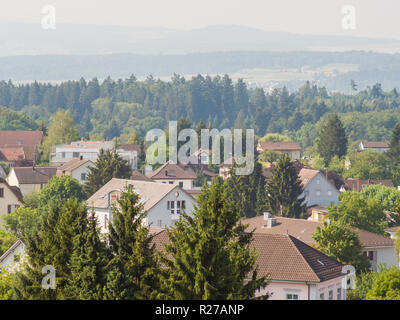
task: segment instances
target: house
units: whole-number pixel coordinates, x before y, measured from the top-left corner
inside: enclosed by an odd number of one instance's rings
[[[288,155],[291,159],[292,160],[296,160],[300,159],[301,148],[299,144],[295,142],[258,142],[256,149],[260,153],[267,151],[273,151],[283,153]]]
[[[151,180],[162,183],[167,184],[177,185],[186,190],[189,190],[194,188],[193,184],[197,177],[195,171],[188,165],[177,164],[171,161],[168,161],[163,165],[159,168],[153,172],[147,175]]]
[[[322,226],[322,222],[299,219],[280,217],[273,217],[267,213],[262,216],[246,219],[241,222],[244,224],[248,224],[248,231],[255,229],[255,233],[282,234],[289,234],[297,239],[302,241],[308,245],[315,246],[315,241],[312,237],[316,230],[316,228]],[[359,239],[363,249],[364,254],[368,256],[370,260],[372,270],[376,271],[379,264],[384,263],[388,267],[395,265],[398,265],[394,248],[393,240],[388,237],[366,231],[361,229],[353,228],[358,234]]]
[[[394,187],[392,180],[388,179],[380,179],[382,180],[374,179],[364,179],[366,180],[349,178],[344,181],[344,185],[341,189],[340,191],[343,192],[347,190],[361,191],[366,187],[370,186],[371,185],[381,185],[389,187]]]
[[[43,137],[43,131],[14,131],[0,130],[0,161],[4,161],[11,166],[32,166],[36,161],[38,154],[39,147],[42,141]]]
[[[4,254],[0,256],[0,270],[5,270],[11,272],[17,271],[18,267],[25,257],[25,243],[22,239],[18,239]]]
[[[2,166],[0,164],[0,178],[6,179],[7,176]]]
[[[122,190],[128,185],[132,185],[135,192],[141,197],[141,202],[144,206],[144,210],[148,213],[145,224],[160,227],[168,227],[181,217],[177,214],[180,210],[184,209],[187,214],[191,214],[194,209],[195,199],[184,190],[175,184],[168,184],[153,182],[133,180],[119,179],[113,178],[86,201],[88,206],[94,210],[103,233],[108,232],[108,222],[112,219],[110,207],[117,200]]]
[[[362,141],[359,143],[358,150],[361,151],[366,151],[370,150],[378,152],[385,152],[389,150],[390,149],[389,144],[388,142],[382,141]]]
[[[201,164],[206,165],[210,164],[211,160],[211,150],[205,150],[200,148],[200,149],[193,153],[190,157],[190,162],[196,164]]]
[[[56,175],[56,176],[60,177],[63,175],[70,175],[74,178],[78,180],[80,184],[84,184],[86,180],[87,176],[89,172],[89,167],[93,167],[94,165],[95,164],[91,161],[92,160],[75,158],[57,168]]]
[[[53,149],[50,156],[50,162],[53,164],[57,164],[62,165],[75,158],[92,160],[92,163],[96,161],[101,149],[105,151],[110,150],[114,148],[114,141],[86,141],[82,140],[80,141],[76,141],[69,144],[60,145],[56,145]]]
[[[339,204],[339,192],[337,189],[320,171],[306,168],[302,168],[299,173],[299,177],[302,183],[304,190],[300,197],[305,197],[305,201],[307,202],[307,207],[316,206],[314,205],[323,206],[329,206],[331,203],[335,205]]]
[[[126,160],[133,170],[137,169],[138,155],[139,157],[140,151],[140,145],[134,144],[126,144],[118,147],[116,151],[122,158],[122,159]]]
[[[140,172],[136,170],[132,170],[132,174],[131,175],[130,180],[145,181],[150,182],[154,182],[153,180],[144,175]]]
[[[53,167],[17,167],[11,168],[10,172],[7,178],[7,182],[8,182],[10,186],[15,186],[19,188],[24,196],[28,195],[34,191],[39,191],[46,186],[50,179],[55,176],[57,171],[57,167]]]
[[[234,161],[234,159],[233,158],[229,158],[224,161],[224,162],[219,165],[219,176],[223,178],[224,180],[230,177],[230,173],[229,173],[232,168]]]
[[[354,268],[349,266],[345,266],[292,236],[287,234],[277,234],[255,233],[251,244],[252,248],[258,252],[258,256],[255,264],[258,276],[266,276],[271,280],[267,286],[256,292],[256,296],[265,295],[267,292],[272,294],[269,300],[345,300],[348,287],[347,281],[350,280],[350,285],[354,284]],[[164,230],[154,235],[153,242],[157,250],[161,252],[164,250],[164,245],[170,243],[166,230]],[[349,274],[347,270],[353,271]]]
[[[1,221],[1,216],[5,214],[8,214],[15,210],[15,208],[19,207],[23,205],[23,197],[18,187],[10,186],[8,183],[5,179],[0,178],[0,223]]]

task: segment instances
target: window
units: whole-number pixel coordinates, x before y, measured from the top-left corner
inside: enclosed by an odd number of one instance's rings
[[[169,181],[169,184],[173,184],[173,181]]]
[[[157,220],[157,224],[160,228],[162,225],[162,220]]]
[[[3,198],[4,196],[4,188],[0,188],[0,198]]]
[[[171,201],[171,209],[174,209],[175,202],[173,201]]]
[[[331,289],[329,289],[328,294],[328,298],[329,300],[333,300],[333,288]]]
[[[86,179],[86,173],[81,173],[81,181],[85,181]]]
[[[73,158],[79,158],[80,154],[79,152],[73,152]]]
[[[324,300],[324,292],[320,292],[320,300]]]
[[[62,152],[61,155],[62,158],[65,158],[65,152]]]
[[[182,200],[181,203],[181,208],[184,209],[185,209],[185,200]]]
[[[167,210],[170,210],[170,201],[167,201]]]
[[[371,262],[372,261],[374,260],[374,251],[368,251],[368,255]]]
[[[298,300],[298,294],[286,294],[286,300]]]
[[[183,188],[183,182],[179,182],[179,187]]]
[[[342,292],[341,287],[337,287],[337,300],[342,300]]]
[[[177,201],[177,209],[180,209],[181,205],[181,201]]]

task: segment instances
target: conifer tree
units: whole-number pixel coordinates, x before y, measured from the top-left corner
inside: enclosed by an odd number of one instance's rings
[[[80,203],[75,199],[69,199],[62,208],[55,205],[50,207],[48,215],[43,219],[38,234],[30,238],[25,238],[26,246],[27,259],[22,272],[17,273],[17,278],[14,290],[16,299],[66,299],[67,295],[65,289],[67,283],[71,276],[70,260],[73,249],[73,239],[78,235],[85,231],[87,224],[87,210],[86,205]],[[56,272],[56,289],[43,289],[41,284],[43,279],[42,268],[45,266],[53,266]]]
[[[257,278],[257,272],[253,268],[258,254],[250,249],[250,245],[253,233],[244,233],[247,226],[239,224],[240,214],[232,210],[222,180],[218,177],[211,186],[204,185],[203,191],[198,200],[198,205],[192,217],[181,211],[181,219],[175,223],[174,227],[168,231],[170,243],[165,246],[165,255],[160,259],[165,267],[161,273],[163,293],[159,294],[159,298],[176,299],[195,299],[202,300],[225,299],[248,299],[253,297],[256,290],[267,285],[266,277]],[[245,283],[245,279],[250,275],[251,280]]]
[[[101,240],[94,211],[92,211],[89,217],[87,227],[85,231],[75,236],[73,243],[73,250],[71,258],[71,276],[66,286],[67,297],[70,299],[89,300],[101,300],[103,297],[103,292],[105,284],[107,263],[111,257],[105,242]]]
[[[398,163],[400,158],[400,123],[396,124],[392,131],[392,133],[389,145],[390,149],[388,153],[389,157],[396,163]]]
[[[124,160],[114,151],[109,150],[105,151],[101,148],[98,158],[93,167],[89,167],[89,172],[83,188],[84,193],[86,196],[88,198],[113,178],[121,178],[126,179],[130,178],[132,169],[128,164],[126,160]]]
[[[108,238],[111,252],[113,256],[111,260],[106,281],[106,286],[104,290],[104,298],[112,300],[121,299],[148,299],[153,298],[159,285],[157,274],[158,274],[157,260],[155,254],[155,247],[151,244],[152,238],[149,232],[149,227],[142,226],[146,215],[138,195],[133,190],[132,186],[128,185],[122,193],[120,198],[112,208],[112,214]]]
[[[266,186],[267,199],[266,199],[268,211],[269,209],[272,214],[285,217],[298,218],[302,217],[307,205],[303,203],[305,198],[299,198],[303,192],[302,184],[295,168],[288,155],[284,154],[278,161],[274,169],[273,173]]]
[[[348,140],[346,132],[344,127],[337,114],[333,114],[328,120],[319,133],[319,136],[317,140],[317,149],[320,156],[324,159],[324,163],[327,168],[331,160],[335,155],[340,158],[344,156],[347,152],[347,148]]]

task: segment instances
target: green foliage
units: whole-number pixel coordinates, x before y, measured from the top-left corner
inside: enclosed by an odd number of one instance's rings
[[[362,253],[362,248],[357,233],[346,226],[335,222],[329,224],[325,221],[322,227],[317,227],[313,237],[317,245],[317,249],[341,262],[342,264],[354,266],[357,272],[366,271],[370,266],[368,258]]]
[[[276,133],[269,133],[259,139],[258,141],[261,142],[291,142],[292,140],[290,137],[282,134]]]
[[[371,185],[364,188],[360,193],[367,198],[372,198],[380,202],[384,210],[391,211],[396,211],[400,198],[400,192],[395,188],[385,186],[381,185]]]
[[[366,295],[366,300],[400,300],[400,269],[394,267],[382,271],[378,273],[372,284],[371,288]]]
[[[396,256],[399,257],[400,251],[400,226],[395,233],[394,238],[394,245],[396,253]]]
[[[0,228],[0,256],[7,250],[11,247],[11,246],[17,239],[14,234],[9,231],[2,228]]]
[[[253,172],[249,175],[236,175],[235,173],[236,165],[233,166],[230,172],[230,177],[225,182],[225,189],[228,196],[229,200],[233,205],[233,211],[238,212],[241,218],[247,217],[248,218],[260,215],[264,212],[266,205],[265,180],[262,174],[262,168],[261,163],[255,162]]]
[[[344,156],[347,152],[347,148],[348,140],[344,127],[337,114],[333,114],[328,120],[325,126],[323,126],[319,133],[319,136],[317,140],[317,148],[318,152],[324,160],[325,166],[328,166],[332,159],[335,155],[340,158]]]
[[[124,160],[114,151],[109,150],[105,151],[101,149],[97,159],[93,167],[89,167],[89,172],[87,178],[83,187],[84,195],[88,198],[113,178],[129,179],[131,175],[131,168],[128,164],[126,160]]]
[[[367,271],[365,272],[361,272],[361,273],[357,275],[356,281],[355,288],[346,292],[346,299],[349,300],[365,300],[367,294],[372,287],[373,284],[377,276],[377,272]]]
[[[181,211],[181,217],[168,232],[170,243],[165,248],[166,252],[161,261],[165,267],[161,274],[163,286],[163,292],[158,298],[177,299],[198,299],[203,300],[248,299],[254,297],[255,292],[258,288],[266,286],[268,282],[265,277],[258,278],[254,269],[257,253],[249,249],[253,233],[244,233],[246,226],[238,224],[240,217],[238,212],[232,211],[222,182],[219,178],[210,186],[203,186],[203,193],[199,196],[198,205],[192,217]],[[253,274],[250,281],[245,284],[244,280],[249,277],[249,273]]]
[[[267,150],[262,152],[259,157],[259,160],[266,162],[267,162],[271,165],[279,159],[282,154],[282,153],[275,151],[271,150]]]
[[[41,146],[41,150],[42,154],[44,160],[49,159],[50,152],[52,147],[59,144],[67,144],[71,142],[79,139],[79,134],[75,126],[69,110],[63,110],[59,109],[55,114],[51,116],[51,124],[48,130],[48,134],[45,138]]]
[[[132,186],[128,185],[112,208],[112,223],[109,224],[109,234],[108,239],[111,251],[113,256],[109,264],[104,292],[104,298],[112,300],[130,299],[149,299],[154,298],[159,286],[158,269],[157,260],[155,256],[155,246],[151,244],[152,238],[149,231],[149,227],[143,226],[143,221],[147,214],[144,210],[138,195],[133,190]]]
[[[40,222],[40,217],[38,213],[37,209],[33,209],[29,207],[19,207],[12,212],[8,215],[4,217],[4,225],[6,229],[13,233],[16,238],[24,238],[34,237],[38,233]]]
[[[351,166],[348,170],[344,172],[344,178],[354,177],[360,179],[392,179],[392,173],[389,166],[390,165],[384,153],[368,150],[359,153],[355,153],[355,156],[350,157]]]
[[[0,165],[3,169],[5,174],[8,175],[10,171],[10,169],[9,165],[8,165],[4,162],[0,161]]]
[[[0,106],[0,130],[37,130],[38,127],[34,120],[22,112],[17,112],[7,108]]]
[[[384,231],[388,226],[382,205],[378,200],[371,198],[367,198],[363,195],[355,191],[348,191],[340,194],[340,201],[339,205],[333,205],[328,208],[329,215],[328,216],[331,220],[346,225],[358,228],[375,233],[384,235]]]
[[[13,275],[8,272],[0,268],[0,301],[3,300],[11,300],[12,298],[12,293]]]
[[[303,192],[301,181],[293,164],[288,156],[284,154],[277,163],[274,169],[273,173],[266,186],[266,208],[274,215],[295,218],[302,218],[306,208],[306,203],[304,203],[305,197],[299,198]]]

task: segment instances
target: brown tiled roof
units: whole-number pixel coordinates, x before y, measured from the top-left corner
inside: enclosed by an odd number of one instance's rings
[[[253,244],[258,253],[258,257],[256,263],[258,267],[258,272],[260,276],[267,276],[273,280],[297,281],[306,282],[322,282],[342,276],[342,271],[343,265],[334,259],[311,247],[290,235],[284,234],[254,234]]]
[[[389,148],[389,143],[385,141],[362,141],[363,146],[366,148]]]
[[[307,186],[312,180],[319,172],[318,170],[309,169],[305,168],[302,168],[299,173],[299,177],[302,182],[303,187]]]
[[[2,183],[6,185],[16,197],[22,204],[23,202],[23,196],[19,188],[15,186],[10,186],[6,180],[2,178],[0,178],[0,183]]]
[[[266,223],[263,216],[257,216],[257,217],[246,219],[241,222],[244,224],[249,224],[248,231],[255,230],[256,233],[277,234],[289,234],[309,245],[314,245],[315,241],[312,237],[317,227],[321,227],[323,222],[317,222],[303,219],[299,219],[280,217],[276,217],[276,224],[270,228],[264,227]],[[388,246],[393,246],[393,240],[387,237],[369,232],[364,230],[352,228],[358,232],[359,239],[363,247]]]
[[[196,175],[193,169],[188,166],[186,166],[169,161],[163,165],[159,168],[153,172],[147,175],[150,178],[154,180],[159,179],[169,179],[173,180],[180,179],[188,179],[192,180],[196,179]]]
[[[385,229],[386,232],[396,232],[400,227],[400,226],[396,226],[389,228]]]
[[[254,234],[252,246],[258,253],[258,257],[255,264],[258,269],[259,276],[266,276],[274,280],[280,280],[306,282],[321,282],[341,276],[342,264],[289,235],[271,234]],[[165,230],[154,236],[152,241],[155,245],[157,251],[164,252],[164,245],[169,244],[168,232]]]
[[[79,158],[75,158],[67,162],[59,167],[57,167],[57,176],[61,176],[64,174],[70,174],[76,169],[89,162],[93,165],[93,163],[91,160],[87,159],[80,160]]]
[[[154,181],[144,175],[140,172],[136,170],[132,170],[131,180],[146,181],[150,182],[154,182]]]
[[[389,187],[394,187],[392,180],[388,179],[384,179],[380,180],[374,179],[361,180],[359,179],[357,184],[357,179],[355,179],[355,183],[353,184],[353,178],[349,178],[344,181],[346,189],[349,190],[361,191],[364,188],[371,185],[381,185]]]
[[[296,142],[259,142],[259,144],[260,148],[264,151],[268,150],[281,151],[300,151],[301,149],[300,145]]]
[[[126,145],[122,145],[117,148],[117,149],[121,149],[125,151],[136,151],[139,155],[140,151],[140,145],[136,144],[124,144]]]
[[[0,147],[15,146],[34,146],[38,147],[41,143],[43,136],[43,131],[8,131],[4,130],[0,132]]]
[[[25,156],[24,149],[23,147],[3,147],[5,148],[0,148],[0,160],[3,161],[9,162],[25,160]]]
[[[47,184],[52,177],[56,175],[57,171],[57,167],[13,167],[12,169],[15,173],[20,184]]]

